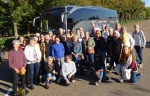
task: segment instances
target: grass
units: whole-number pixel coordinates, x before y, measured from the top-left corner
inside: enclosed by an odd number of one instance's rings
[[[132,23],[133,22],[142,21],[144,19],[136,19],[138,20],[133,20],[121,21],[120,24]]]

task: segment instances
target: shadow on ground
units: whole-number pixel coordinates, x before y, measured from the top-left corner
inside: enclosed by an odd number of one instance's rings
[[[1,88],[0,86],[0,92],[4,93],[5,94],[11,86],[11,85],[7,83],[11,83],[12,79],[10,78],[12,78],[12,74],[10,69],[6,60],[5,59],[2,63],[1,65],[0,63],[0,84]],[[2,89],[3,88],[5,89]]]
[[[150,41],[149,41],[147,42],[146,43],[146,48],[150,48]]]

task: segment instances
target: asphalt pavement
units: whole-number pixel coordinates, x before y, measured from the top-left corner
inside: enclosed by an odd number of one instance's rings
[[[42,84],[41,82],[41,86],[36,86],[35,84],[35,89],[33,90],[31,90],[27,88],[27,96],[150,96],[150,68],[150,44],[150,20],[143,20],[145,21],[141,21],[134,23],[128,23],[123,25],[127,27],[127,32],[131,33],[133,30],[133,28],[134,24],[138,24],[140,25],[140,29],[143,30],[147,40],[147,45],[145,49],[143,51],[143,55],[144,63],[143,68],[139,69],[139,73],[141,73],[143,74],[141,78],[138,82],[133,84],[128,82],[128,81],[121,83],[116,82],[118,75],[111,73],[107,75],[111,77],[111,81],[109,82],[103,82],[97,86],[90,83],[90,80],[92,80],[92,76],[87,74],[84,74],[84,76],[80,76],[77,78],[75,83],[71,83],[71,85],[67,87],[62,85],[59,85],[55,83],[50,84],[50,88],[49,89],[45,89],[44,87],[44,83]],[[7,61],[6,59],[1,65],[0,63],[0,96],[10,96],[5,94],[10,92],[7,91],[11,88],[12,84],[11,85],[12,78],[12,74],[8,66]]]

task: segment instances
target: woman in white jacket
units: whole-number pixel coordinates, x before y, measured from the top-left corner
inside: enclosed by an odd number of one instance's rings
[[[38,80],[38,76],[40,68],[41,53],[40,48],[39,47],[35,45],[35,40],[32,36],[32,38],[30,38],[30,42],[25,48],[24,52],[27,59],[27,64],[29,71],[30,78],[29,76],[30,84],[30,89],[33,90],[34,89],[33,84],[33,79],[35,75],[35,83],[38,84],[39,83]]]

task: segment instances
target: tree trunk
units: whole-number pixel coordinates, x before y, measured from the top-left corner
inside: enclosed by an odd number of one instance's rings
[[[18,38],[18,35],[17,24],[16,22],[13,22],[14,32],[15,38]]]

